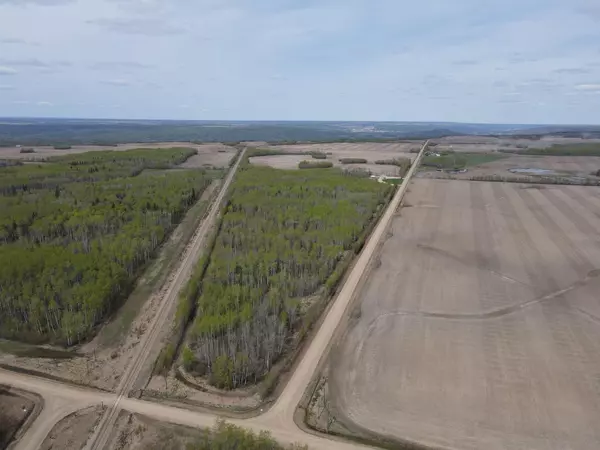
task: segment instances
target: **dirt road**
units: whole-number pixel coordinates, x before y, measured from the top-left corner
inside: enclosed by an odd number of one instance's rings
[[[308,445],[311,450],[346,450],[367,448],[360,445],[308,434],[298,428],[294,421],[294,412],[309,384],[321,359],[326,355],[331,339],[351,300],[365,270],[379,242],[386,232],[394,214],[401,203],[411,178],[428,143],[425,143],[412,167],[368,241],[317,333],[278,400],[266,414],[252,419],[227,419],[231,423],[257,431],[269,430],[275,439],[283,443],[301,442]],[[216,414],[191,411],[142,400],[131,399],[126,396],[127,391],[134,381],[139,365],[144,359],[144,349],[152,346],[142,344],[139,354],[124,378],[117,394],[108,393],[70,386],[36,377],[20,375],[0,369],[0,382],[38,393],[46,399],[52,399],[52,404],[47,403],[46,411],[17,445],[15,450],[37,449],[52,426],[68,413],[99,403],[110,405],[109,412],[101,422],[87,447],[101,449],[106,442],[119,409],[123,409],[168,422],[197,427],[208,427],[214,425]],[[222,193],[226,190],[237,167],[237,163],[225,182]],[[174,280],[180,280],[180,273]],[[158,322],[161,314],[157,314]]]
[[[102,449],[106,444],[119,414],[121,401],[133,388],[145,364],[151,363],[155,358],[149,358],[151,352],[155,347],[160,331],[170,325],[165,321],[169,316],[168,311],[175,306],[180,291],[190,277],[194,266],[198,260],[200,252],[217,217],[223,200],[244,155],[245,149],[229,172],[227,177],[205,220],[203,220],[186,253],[168,287],[146,334],[138,346],[138,349],[130,364],[126,369],[117,388],[118,397],[107,410],[86,446],[87,449]]]

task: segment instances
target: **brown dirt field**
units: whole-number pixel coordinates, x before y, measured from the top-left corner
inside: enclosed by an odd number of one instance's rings
[[[328,144],[313,144],[268,146],[264,148],[288,152],[321,152],[328,153],[327,160],[333,162],[334,166],[349,170],[360,168],[368,170],[376,175],[398,176],[398,168],[394,166],[373,164],[377,160],[382,160],[398,158],[408,158],[413,160],[416,155],[408,152],[414,148],[419,148],[419,143],[330,143]],[[306,160],[317,162],[322,160],[312,159],[310,155],[272,155],[249,158],[250,163],[281,169],[298,169],[298,165],[301,161]],[[340,158],[363,158],[367,160],[368,164],[341,164]]]
[[[5,449],[14,436],[19,430],[32,412],[33,412],[36,405],[35,397],[8,387],[0,385],[0,449]]]
[[[375,267],[360,296],[360,312],[332,355],[330,385],[336,411],[342,423],[385,435],[438,447],[465,450],[597,450],[600,446],[600,324],[600,188],[572,186],[530,186],[515,184],[429,180],[414,180],[404,208],[391,225],[393,234],[382,246],[380,267]]]
[[[53,156],[61,156],[87,152],[92,151],[122,151],[140,148],[163,148],[184,147],[197,149],[198,155],[192,157],[180,167],[193,168],[209,165],[217,167],[227,167],[237,150],[232,147],[227,146],[218,143],[214,144],[192,144],[188,142],[166,142],[164,143],[138,143],[120,144],[116,147],[110,146],[95,146],[91,145],[75,146],[67,150],[57,150],[49,146],[40,146],[26,147],[35,149],[35,153],[30,153],[20,154],[20,148],[12,147],[0,147],[0,158],[7,159],[41,160]]]
[[[56,449],[67,450],[79,450],[83,448],[93,428],[98,421],[104,408],[100,406],[93,406],[76,412],[66,417],[57,423],[48,435],[41,446],[40,450],[52,450]]]

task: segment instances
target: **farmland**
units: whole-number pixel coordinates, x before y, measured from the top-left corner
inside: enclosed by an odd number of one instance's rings
[[[398,176],[400,170],[397,166],[391,165],[376,164],[377,161],[400,159],[413,159],[414,155],[409,152],[418,148],[418,143],[330,143],[326,144],[309,144],[264,146],[265,149],[278,154],[250,157],[250,162],[255,165],[266,166],[281,169],[297,169],[300,163],[306,159],[312,153],[325,154],[327,161],[332,162],[335,167],[343,168],[347,170],[364,169],[378,175]],[[348,161],[361,161],[358,163],[344,164]]]
[[[28,152],[23,152],[23,148],[11,147],[0,147],[0,159],[13,159],[29,161],[39,161],[55,157],[72,155],[91,152],[121,151],[128,151],[141,148],[152,149],[177,148],[190,148],[196,150],[196,154],[184,162],[182,167],[187,168],[192,168],[206,166],[223,167],[227,167],[235,153],[235,149],[231,147],[218,143],[210,144],[192,144],[188,142],[170,142],[168,143],[142,143],[116,144],[114,146],[84,145],[74,145],[64,149],[58,149],[52,146],[39,146],[27,147]]]
[[[510,448],[590,450],[600,448],[600,392],[598,388],[600,369],[600,307],[596,298],[600,288],[600,187],[550,186],[420,179],[414,181],[404,207],[394,221],[389,236],[354,308],[350,325],[330,359],[329,390],[337,419],[349,427],[428,445],[463,450],[498,450]]]
[[[0,297],[0,337],[35,343],[50,342],[71,345],[87,339],[96,326],[116,310],[133,288],[137,276],[169,234],[212,182],[213,173],[202,170],[171,170],[195,155],[197,150],[185,148],[141,149],[117,152],[103,151],[55,157],[43,163],[7,166],[0,168]]]
[[[535,182],[540,181],[542,177],[547,182],[558,182],[564,184],[595,184],[600,183],[600,177],[594,175],[600,168],[600,157],[594,156],[551,156],[491,153],[479,153],[479,161],[468,154],[470,160],[476,162],[476,165],[467,167],[467,172],[449,174],[435,171],[435,167],[423,167],[419,177],[434,178],[447,178],[473,180],[484,180],[489,179],[500,180],[518,180]],[[465,153],[456,153],[456,157],[460,158]],[[430,158],[434,160],[440,158]]]

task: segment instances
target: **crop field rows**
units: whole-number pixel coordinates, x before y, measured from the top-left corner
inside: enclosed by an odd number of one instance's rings
[[[330,387],[337,416],[344,424],[392,437],[452,449],[590,450],[600,448],[600,300],[600,187],[547,186],[420,179],[413,182],[404,208],[393,223],[392,236],[384,243],[378,267],[374,268],[359,298],[360,313],[332,354]]]

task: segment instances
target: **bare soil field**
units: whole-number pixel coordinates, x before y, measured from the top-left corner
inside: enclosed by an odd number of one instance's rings
[[[5,386],[0,385],[0,449],[5,449],[31,414],[34,413],[34,409],[38,402],[34,395],[15,390]]]
[[[205,433],[203,429],[196,429],[162,422],[137,414],[133,414],[123,411],[119,417],[113,439],[109,448],[116,450],[184,450],[186,446],[203,437]]]
[[[534,172],[529,173],[515,173],[514,170],[534,169],[540,170],[540,176],[572,179],[581,178],[600,181],[600,178],[591,174],[600,170],[600,157],[586,156],[544,156],[522,155],[507,155],[506,158],[468,168],[466,173],[450,174],[438,172],[433,168],[427,168],[421,167],[421,169],[430,169],[425,172],[421,172],[418,176],[422,178],[437,178],[470,179],[474,177],[496,176],[514,179],[519,178],[525,180],[532,176],[536,176]]]
[[[44,441],[40,450],[51,450],[55,449],[68,450],[79,450],[83,448],[91,432],[95,425],[100,419],[103,408],[99,406],[93,406],[76,412],[66,417],[57,423]]]
[[[486,152],[502,150],[509,150],[513,151],[521,149],[532,148],[547,148],[556,145],[570,145],[600,143],[600,139],[594,139],[572,138],[549,136],[543,136],[539,139],[529,139],[509,137],[471,136],[452,136],[443,138],[431,140],[432,144],[433,143],[438,145],[434,148],[440,151],[449,150],[451,149],[457,152],[467,152],[471,153],[480,152]]]
[[[344,143],[310,144],[270,146],[263,147],[268,149],[286,152],[321,152],[327,154],[327,160],[333,162],[334,166],[346,169],[355,169],[359,168],[368,170],[376,175],[397,176],[399,169],[395,166],[374,164],[378,160],[386,160],[398,158],[408,158],[414,161],[415,153],[410,153],[410,149],[420,149],[419,142],[415,143]],[[312,159],[310,155],[291,155],[275,155],[252,157],[249,163],[282,169],[298,169],[299,162]],[[367,160],[368,164],[342,164],[339,160],[344,158],[363,158]]]
[[[70,149],[66,150],[57,150],[50,146],[35,146],[26,148],[33,148],[36,153],[20,153],[21,148],[11,147],[0,147],[0,159],[42,160],[54,156],[61,156],[88,152],[93,151],[123,151],[140,148],[167,148],[180,147],[193,148],[198,151],[198,155],[192,157],[185,162],[181,167],[188,168],[193,168],[207,166],[220,167],[224,167],[228,166],[231,160],[235,155],[236,149],[219,143],[213,144],[192,144],[188,142],[167,142],[163,143],[138,143],[120,144],[116,146],[96,146],[90,145],[74,146]]]
[[[420,179],[413,182],[405,206],[395,218],[389,236],[351,315],[351,325],[331,354],[329,378],[329,391],[336,418],[348,427],[441,448],[461,450],[597,450],[600,446],[600,323],[600,187],[548,186]]]

